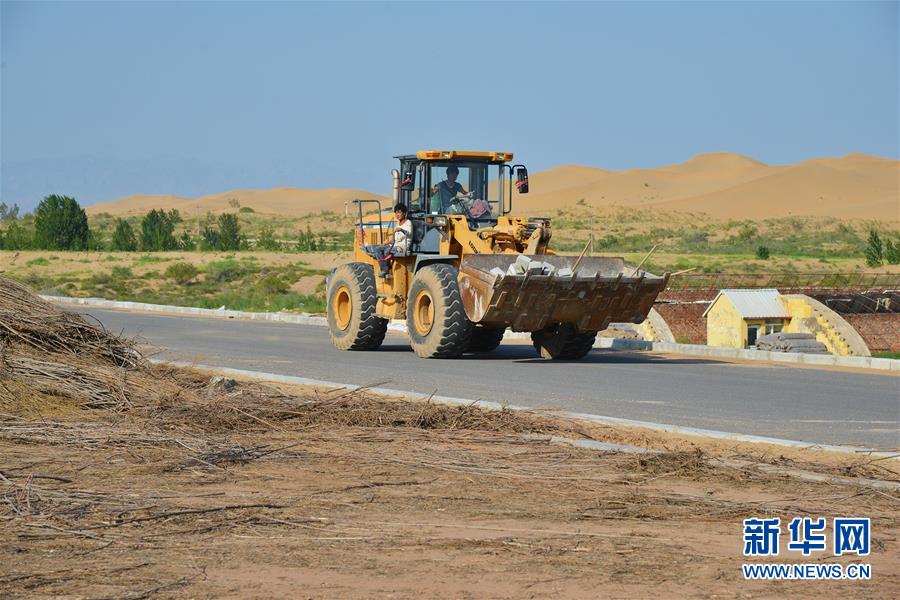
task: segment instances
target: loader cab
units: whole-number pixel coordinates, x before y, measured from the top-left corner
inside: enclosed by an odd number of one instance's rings
[[[439,233],[429,226],[435,216],[450,215],[465,215],[471,230],[496,225],[498,217],[508,214],[512,211],[512,192],[514,188],[521,193],[527,193],[527,171],[523,165],[509,166],[513,153],[463,151],[425,150],[412,155],[397,156],[400,162],[400,178],[399,201],[407,205],[414,230],[414,242],[421,252],[430,252]],[[470,197],[464,200],[458,199],[463,193]]]

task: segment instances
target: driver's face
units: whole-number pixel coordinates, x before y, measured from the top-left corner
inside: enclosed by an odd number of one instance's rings
[[[401,211],[395,211],[395,217],[397,221],[402,221],[405,219],[405,215],[406,214]]]
[[[449,181],[454,182],[456,179],[458,174],[457,173],[452,171],[448,171],[447,176]]]

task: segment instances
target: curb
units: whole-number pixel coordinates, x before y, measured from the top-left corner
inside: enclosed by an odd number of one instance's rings
[[[506,409],[515,411],[536,412],[534,408],[515,405],[506,405],[495,402],[425,394],[379,387],[362,386],[309,378],[175,361],[150,359],[151,363],[198,370],[246,379],[298,385],[318,386],[356,390],[365,390],[376,394],[416,401],[429,400],[437,403],[458,406],[475,406],[490,410]],[[745,434],[740,434],[632,420],[581,413],[559,411],[552,414],[558,417],[601,424],[639,427],[658,431],[691,435],[738,442],[761,443],[806,449],[890,459],[900,458],[900,453],[845,446],[827,445]],[[817,482],[828,482],[895,490],[900,490],[900,482],[859,478],[855,479],[828,475],[760,463],[759,467],[764,471]],[[565,444],[575,447],[608,452],[655,453],[659,451],[648,448],[548,435],[523,435],[523,438]],[[714,459],[722,465],[740,468],[749,465],[747,461],[723,459]]]
[[[900,373],[900,360],[884,358],[787,353],[696,345],[615,338],[598,337],[593,348],[639,351],[650,351],[704,357],[713,359],[718,358],[791,364],[805,366],[831,366]],[[209,309],[90,298],[75,298],[41,295],[43,299],[56,303],[124,310],[131,310],[193,316],[290,323],[308,325],[327,326],[327,319],[322,316],[304,314],[251,312],[222,309]],[[530,339],[529,333],[507,331],[502,339]],[[402,322],[391,322],[387,329],[406,333],[406,324]]]

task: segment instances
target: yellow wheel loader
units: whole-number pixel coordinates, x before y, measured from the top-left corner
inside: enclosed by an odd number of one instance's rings
[[[580,359],[593,347],[597,332],[614,322],[641,323],[668,281],[668,273],[660,277],[626,265],[621,257],[561,256],[551,250],[551,221],[547,218],[511,216],[514,189],[519,194],[529,193],[528,170],[522,165],[512,165],[513,154],[504,152],[428,150],[397,157],[400,169],[393,169],[393,203],[405,206],[411,226],[400,227],[392,206],[384,208],[378,200],[356,200],[358,216],[354,246],[354,261],[334,268],[326,280],[327,319],[332,343],[340,350],[375,350],[381,346],[390,320],[405,320],[410,343],[418,356],[425,358],[454,358],[468,352],[489,352],[499,345],[506,329],[530,333],[537,354],[547,359]]]

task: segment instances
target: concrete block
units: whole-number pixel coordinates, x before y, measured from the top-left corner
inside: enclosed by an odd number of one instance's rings
[[[552,264],[548,263],[543,263],[543,269],[542,271],[544,275],[553,275],[556,270],[556,269]]]
[[[529,266],[532,261],[528,256],[522,255],[518,255],[514,264],[521,266],[523,272],[528,269]]]
[[[489,272],[497,277],[503,277],[506,273],[504,270],[498,267],[494,267]]]
[[[544,266],[542,262],[536,261],[531,261],[528,265],[527,270],[530,275],[538,275],[542,273]]]
[[[508,267],[507,274],[513,276],[521,276],[525,274],[525,269],[522,265],[517,262],[515,262]]]
[[[563,267],[565,268],[561,268],[556,271],[556,275],[559,277],[572,277],[574,274],[571,268],[567,267]]]

